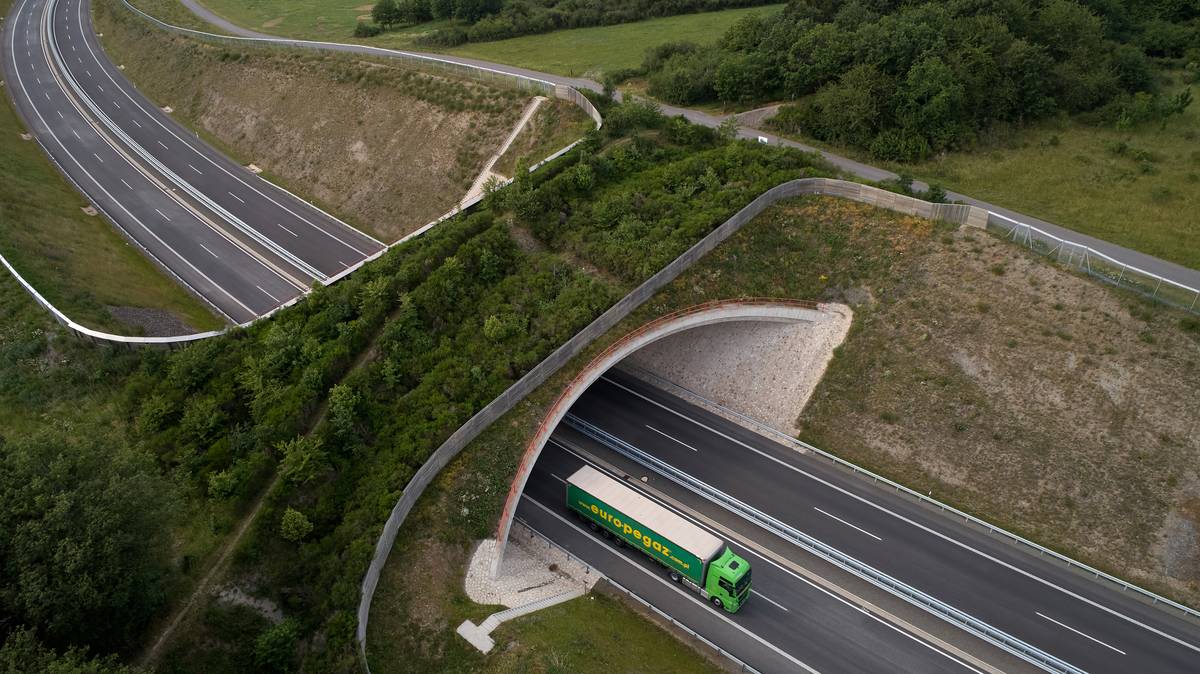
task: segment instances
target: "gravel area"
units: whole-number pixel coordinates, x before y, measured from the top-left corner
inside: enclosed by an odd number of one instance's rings
[[[516,522],[512,528],[500,578],[491,578],[491,571],[496,549],[495,539],[480,540],[472,556],[465,579],[465,591],[472,600],[480,604],[503,605],[510,608],[524,605],[582,587],[586,591],[590,590],[600,576],[556,547],[552,547],[522,524]]]
[[[852,317],[851,308],[840,304],[824,304],[825,321],[792,323],[744,321],[720,323],[679,333],[649,345],[622,361],[621,366],[636,375],[640,368],[685,387],[711,400],[789,434],[797,433],[796,420],[821,378],[835,348],[845,339]]]

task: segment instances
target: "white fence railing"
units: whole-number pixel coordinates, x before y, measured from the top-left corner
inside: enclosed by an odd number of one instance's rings
[[[519,88],[536,90],[570,102],[583,109],[600,129],[603,122],[601,115],[591,102],[575,89],[543,80],[511,74],[489,68],[467,65],[429,56],[376,48],[368,48],[382,56],[404,59],[421,66],[442,68],[458,76],[499,84],[514,84]],[[26,292],[61,325],[77,338],[87,341],[127,347],[159,347],[172,348],[224,334],[228,329],[165,337],[126,336],[93,329],[76,322],[51,303],[26,280],[7,259],[0,255],[0,262]],[[225,36],[176,26],[166,23],[123,0],[125,7],[141,18],[165,30],[187,34],[200,38],[264,43],[269,45],[345,51],[345,44]],[[420,235],[447,219],[476,206],[484,197],[480,195],[457,204],[454,209],[354,265],[322,281],[322,285],[331,285],[378,258],[389,249]],[[578,144],[579,139],[530,167],[531,172],[566,153]],[[302,296],[288,302],[249,322],[235,326],[244,327],[274,315],[277,311],[295,304]],[[157,265],[173,278],[188,286],[150,254]],[[81,193],[86,194],[55,161],[60,171]],[[510,178],[500,185],[509,184]]]
[[[1085,245],[1064,239],[1038,228],[988,210],[987,228],[1035,252],[1055,258],[1059,263],[1079,270],[1102,281],[1142,294],[1155,300],[1194,312],[1200,311],[1200,290],[1153,273],[1119,260]]]

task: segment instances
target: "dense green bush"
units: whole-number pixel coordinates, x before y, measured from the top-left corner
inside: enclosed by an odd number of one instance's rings
[[[782,99],[796,101],[770,122],[774,129],[865,149],[880,158],[907,161],[972,144],[979,132],[997,122],[1022,123],[1061,112],[1078,113],[1106,109],[1095,118],[1113,122],[1148,108],[1136,95],[1155,96],[1156,77],[1148,56],[1182,57],[1190,49],[1200,49],[1200,24],[1195,7],[1180,3],[1088,2],[1081,0],[925,1],[793,0],[781,14],[766,18],[750,15],[731,27],[713,49],[687,44],[668,44],[648,51],[641,70],[620,76],[646,75],[651,95],[671,103],[690,104],[712,101],[741,104]],[[1170,109],[1170,101],[1154,103],[1157,110]]]
[[[372,15],[384,29],[402,23],[414,24],[433,19],[455,19],[461,24],[440,29],[421,39],[424,43],[448,46],[471,42],[495,40],[562,29],[623,23],[654,17],[768,4],[773,0],[592,0],[399,0],[378,0]]]

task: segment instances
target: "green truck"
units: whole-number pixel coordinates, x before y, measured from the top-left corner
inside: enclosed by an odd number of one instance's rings
[[[737,612],[749,597],[751,576],[750,563],[732,552],[725,542],[593,467],[584,465],[567,479],[567,506],[592,529],[640,551],[665,568],[671,580],[691,587],[715,606],[731,613]]]

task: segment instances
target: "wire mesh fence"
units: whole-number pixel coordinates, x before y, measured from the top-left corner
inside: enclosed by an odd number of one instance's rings
[[[1085,245],[1061,238],[1032,226],[989,211],[987,229],[1034,252],[1054,259],[1059,263],[1107,283],[1142,295],[1149,298],[1196,313],[1200,313],[1200,290],[1171,280],[1108,256]]]

